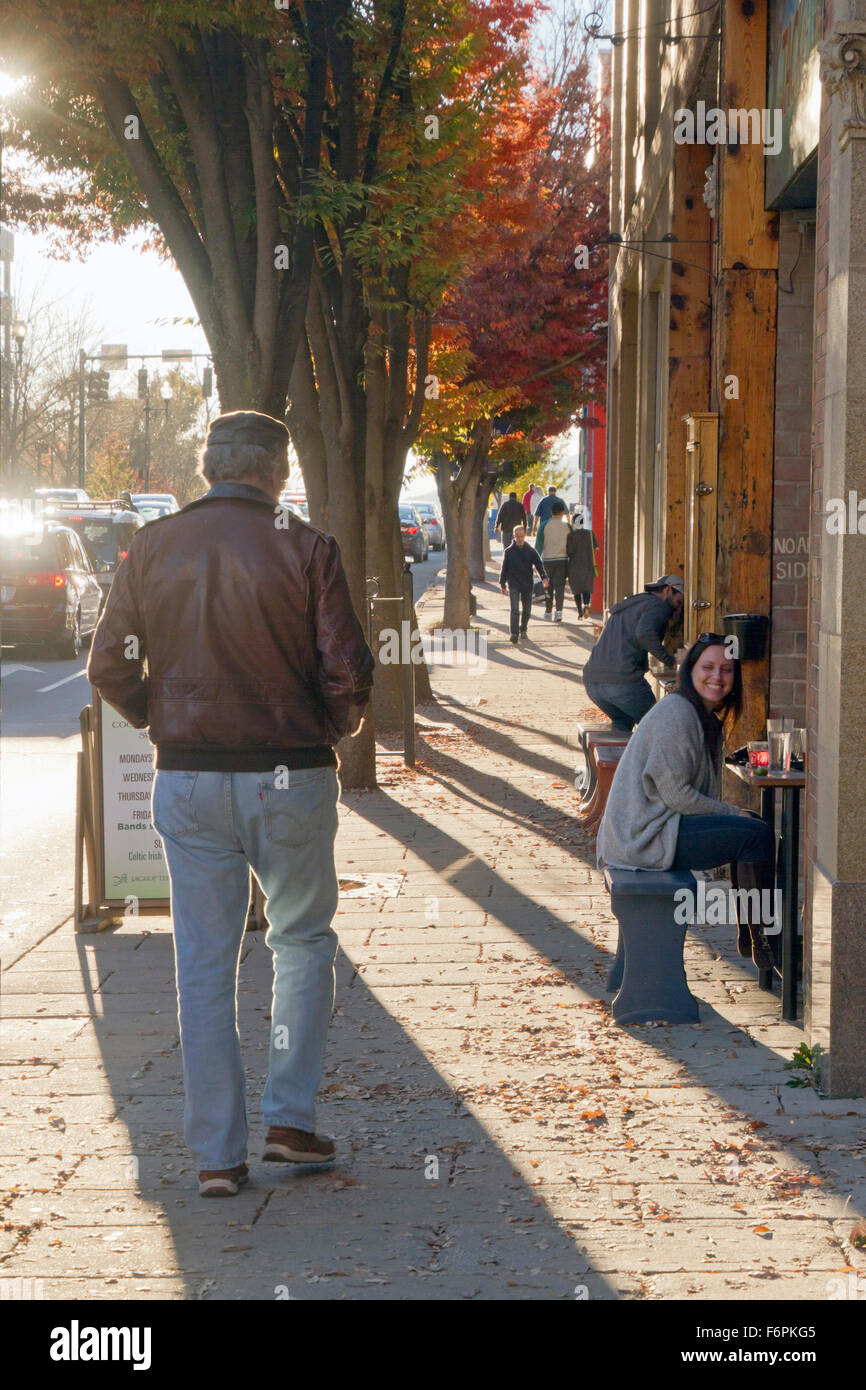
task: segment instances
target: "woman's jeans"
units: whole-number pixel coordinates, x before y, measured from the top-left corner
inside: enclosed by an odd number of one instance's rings
[[[315,1132],[314,1103],[322,1074],[326,1039],[334,998],[337,937],[331,926],[339,898],[334,858],[339,782],[334,767],[257,773],[157,771],[153,783],[152,822],[162,837],[170,875],[181,1043],[185,1088],[185,1137],[202,1170],[223,1170],[246,1160],[248,1131],[245,1101],[245,1079],[237,1023],[237,974],[248,909],[251,865],[265,893],[274,972],[268,1075],[263,1101],[264,1123]]]
[[[730,863],[733,889],[759,890],[759,903],[774,904],[775,876],[775,832],[769,823],[752,813],[742,816],[730,814],[681,815],[673,869],[707,869]],[[770,913],[757,910],[753,899],[736,899],[746,910],[737,919],[742,924],[770,928],[769,935],[780,929]]]

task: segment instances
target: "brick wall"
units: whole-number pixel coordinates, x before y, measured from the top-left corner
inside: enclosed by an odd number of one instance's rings
[[[778,320],[775,409],[771,611],[770,716],[793,716],[795,727],[805,726],[806,716],[808,596],[815,259],[815,230],[802,211],[785,211],[780,216]]]

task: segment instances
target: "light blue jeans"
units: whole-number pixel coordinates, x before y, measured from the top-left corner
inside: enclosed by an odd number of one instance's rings
[[[153,785],[152,820],[163,841],[170,875],[180,1031],[185,1088],[185,1139],[203,1171],[231,1168],[246,1160],[248,1132],[245,1099],[245,1077],[237,1025],[237,974],[249,899],[249,866],[255,871],[267,900],[267,943],[273,952],[274,976],[268,1076],[263,1102],[264,1123],[315,1132],[314,1104],[322,1073],[326,1038],[334,1001],[337,937],[331,925],[339,897],[334,858],[339,782],[334,767],[284,771],[278,780],[272,773],[157,771]]]

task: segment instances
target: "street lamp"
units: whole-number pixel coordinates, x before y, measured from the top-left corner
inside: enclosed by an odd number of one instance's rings
[[[15,343],[16,354],[14,372],[14,385],[12,407],[12,416],[9,443],[9,459],[10,481],[14,480],[17,468],[17,434],[19,422],[19,404],[21,408],[22,422],[26,422],[26,401],[21,400],[22,380],[23,346],[27,331],[27,323],[19,316],[14,319],[12,326],[12,337]]]
[[[166,381],[161,384],[160,393],[161,397],[164,403],[165,417],[166,423],[168,419],[169,404],[173,397],[173,391],[169,383]]]
[[[19,317],[15,319],[12,328],[12,336],[16,344],[17,362],[19,372],[22,364],[23,347],[27,332],[27,323]]]

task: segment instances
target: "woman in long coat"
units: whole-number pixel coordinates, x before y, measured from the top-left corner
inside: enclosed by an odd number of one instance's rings
[[[582,514],[578,514],[575,519],[575,525],[567,541],[568,581],[581,619],[588,613],[592,590],[597,572],[595,561],[595,555],[598,544],[593,532],[584,528]]]

